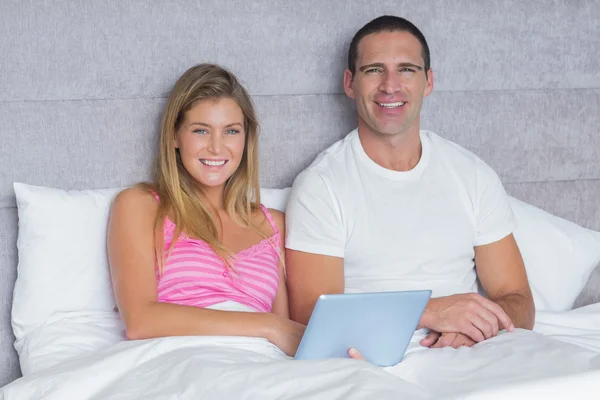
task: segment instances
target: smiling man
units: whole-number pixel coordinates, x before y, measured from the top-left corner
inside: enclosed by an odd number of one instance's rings
[[[355,100],[358,113],[358,127],[322,153],[295,180],[287,211],[287,267],[291,317],[298,322],[307,323],[319,295],[326,293],[365,292],[430,289],[432,296],[418,327],[429,329],[429,334],[420,344],[434,347],[471,345],[497,335],[499,330],[519,328],[532,329],[534,320],[533,301],[521,256],[513,235],[515,223],[506,192],[497,174],[476,155],[434,133],[420,129],[420,115],[423,99],[432,92],[434,79],[428,46],[424,36],[411,22],[395,16],[382,16],[368,23],[355,34],[350,46],[344,84],[346,95]],[[477,277],[488,297],[477,295]]]

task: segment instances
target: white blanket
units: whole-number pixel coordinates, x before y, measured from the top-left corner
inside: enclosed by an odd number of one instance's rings
[[[109,344],[105,339],[97,340],[105,344],[94,350],[81,346],[82,351],[74,357],[69,351],[46,354],[24,377],[2,388],[0,398],[7,399],[183,399],[187,398],[302,399],[428,399],[433,398],[490,399],[515,397],[572,398],[579,390],[588,389],[594,393],[600,392],[600,303],[563,313],[538,312],[534,332],[518,330],[512,333],[505,333],[471,348],[451,349],[426,349],[413,342],[403,361],[394,367],[379,368],[364,362],[345,359],[314,361],[295,361],[288,358],[266,340],[240,337],[176,337],[139,341],[117,341]],[[42,332],[47,344],[49,335],[64,333],[64,328],[48,328]],[[24,348],[40,348],[39,344],[29,343]]]

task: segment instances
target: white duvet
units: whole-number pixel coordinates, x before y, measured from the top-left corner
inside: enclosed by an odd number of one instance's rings
[[[600,393],[600,303],[568,312],[537,312],[535,332],[518,330],[512,333],[505,333],[471,348],[451,349],[425,349],[413,343],[402,362],[394,367],[379,368],[364,362],[345,359],[314,361],[295,361],[288,358],[266,340],[240,337],[176,337],[139,341],[122,341],[119,323],[113,315],[89,320],[76,316],[46,326],[23,343],[19,343],[24,377],[2,388],[0,397],[7,400],[44,399],[289,399],[438,399],[443,398],[474,399],[527,398],[573,398],[582,390]]]

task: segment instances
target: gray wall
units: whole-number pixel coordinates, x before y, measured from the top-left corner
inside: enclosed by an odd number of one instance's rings
[[[600,210],[595,199],[600,195],[599,129],[600,123],[600,6],[598,1],[461,1],[445,2],[429,0],[399,1],[308,0],[296,2],[271,1],[173,0],[168,2],[68,0],[24,1],[0,0],[0,227],[0,386],[19,375],[10,324],[10,306],[16,266],[16,214],[12,181],[66,188],[102,188],[126,185],[147,178],[159,112],[171,85],[184,70],[198,62],[219,62],[235,71],[254,96],[262,125],[261,152],[262,184],[267,187],[290,186],[295,175],[322,149],[344,135],[355,126],[355,110],[343,94],[342,79],[347,46],[353,33],[370,19],[386,12],[407,17],[419,26],[430,42],[436,90],[425,102],[422,127],[431,130],[476,152],[498,171],[511,195],[590,228],[600,229]],[[599,291],[590,285],[582,305]]]

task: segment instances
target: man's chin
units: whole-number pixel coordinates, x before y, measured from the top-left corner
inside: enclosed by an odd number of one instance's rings
[[[396,136],[405,135],[409,132],[408,131],[405,126],[386,126],[384,127],[379,127],[379,128],[376,132],[379,136],[392,137]]]
[[[359,123],[359,130],[361,126],[364,128],[366,127],[370,132],[376,136],[385,137],[392,137],[407,134],[410,130],[406,123],[397,123],[400,121],[390,121],[387,123],[381,123],[379,120],[375,123],[365,123],[363,120],[363,124]]]

